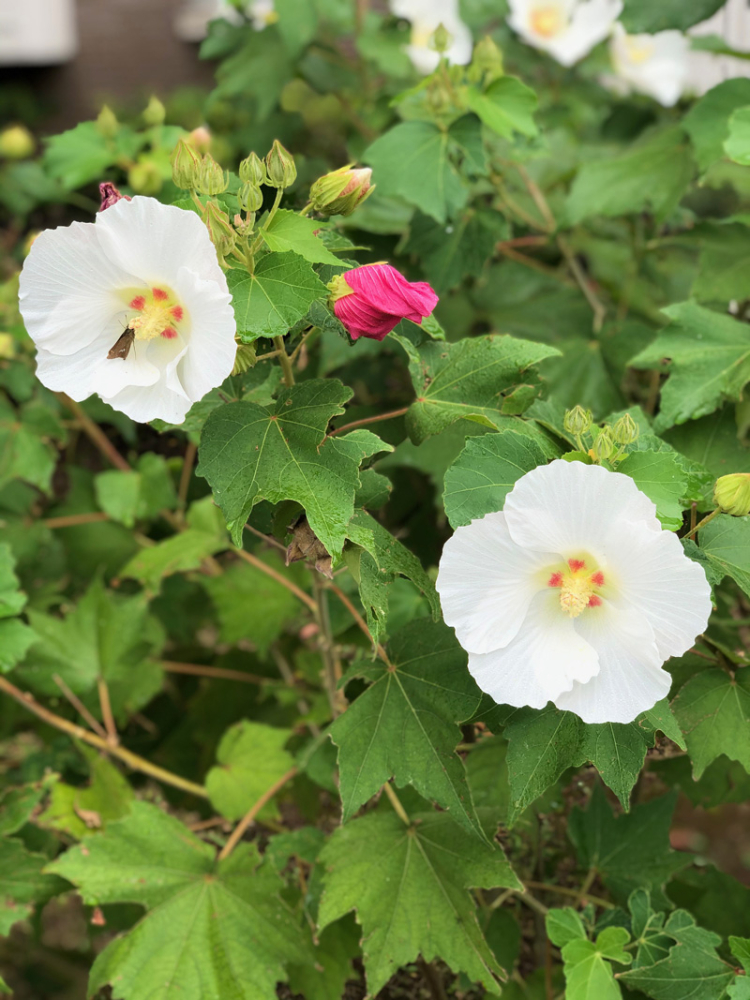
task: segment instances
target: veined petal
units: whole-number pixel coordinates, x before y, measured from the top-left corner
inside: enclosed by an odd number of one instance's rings
[[[599,660],[596,649],[574,628],[574,620],[561,613],[557,592],[552,593],[545,590],[534,597],[518,634],[505,648],[482,654],[469,653],[468,669],[480,688],[498,703],[519,707],[528,705],[534,708],[543,708],[549,700],[558,703],[559,696],[574,686],[585,687],[599,672]]]
[[[566,557],[583,549],[599,555],[604,551],[608,539],[615,533],[623,533],[625,522],[642,523],[653,533],[661,533],[661,526],[656,517],[656,507],[636,486],[630,477],[606,470],[599,466],[556,460],[546,466],[539,466],[519,479],[505,501],[504,511],[511,536],[519,545],[536,551],[555,552]]]
[[[433,311],[438,301],[438,297],[427,282],[410,283],[394,268],[386,264],[377,264],[359,267],[344,273],[344,279],[357,294],[381,312],[409,319],[418,324]]]
[[[453,627],[463,648],[473,653],[486,653],[506,646],[519,632],[533,597],[540,589],[540,582],[536,574],[545,566],[555,562],[555,556],[528,551],[517,545],[510,536],[503,513],[497,512],[457,529],[444,546],[436,587],[440,595],[446,623]]]
[[[334,302],[334,311],[338,319],[342,322],[354,340],[364,336],[381,341],[400,321],[402,317],[385,313],[358,299],[357,295],[351,295],[339,299]]]
[[[187,268],[182,267],[179,271],[172,286],[185,304],[189,325],[190,348],[179,368],[181,381],[185,392],[192,401],[197,401],[213,388],[219,385],[231,374],[236,356],[236,347],[234,336],[236,327],[231,302],[231,297],[225,282],[204,281]]]
[[[656,535],[639,525],[632,525],[620,533],[611,535],[607,543],[606,556],[615,573],[615,605],[632,608],[647,619],[653,630],[657,647],[662,660],[682,655],[693,645],[695,638],[705,630],[712,608],[709,583],[701,566],[687,557],[677,536],[666,530]]]
[[[219,281],[226,287],[226,280],[218,264],[214,247],[208,238],[205,226],[197,214],[172,206],[164,205],[152,198],[134,197],[130,202],[122,200],[96,217],[96,230],[102,248],[112,262],[150,284],[161,282],[169,285],[174,282],[180,268],[188,263],[191,270],[204,280]]]
[[[75,222],[68,226],[42,232],[34,241],[20,276],[20,307],[27,330],[39,347],[59,355],[72,355],[95,340],[123,313],[123,302],[116,293],[119,288],[136,286],[141,283],[134,275],[108,258],[101,248],[96,224]]]
[[[638,715],[651,708],[669,693],[672,677],[661,668],[662,658],[657,648],[652,628],[646,616],[637,611],[614,608],[608,601],[598,607],[589,609],[574,622],[577,633],[597,651],[600,668],[597,674],[585,682],[578,681],[553,699],[558,708],[573,712],[589,724],[632,722]]]
[[[170,390],[163,381],[151,386],[128,386],[114,396],[104,399],[108,404],[124,413],[136,422],[145,423],[156,419],[175,424],[182,424],[192,402],[184,396]]]

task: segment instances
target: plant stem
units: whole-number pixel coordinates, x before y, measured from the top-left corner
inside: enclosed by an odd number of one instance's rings
[[[328,595],[325,588],[318,579],[319,575],[314,569],[312,572],[313,586],[317,607],[317,617],[321,631],[321,653],[325,668],[326,685],[333,718],[335,718],[345,710],[346,706],[343,695],[338,686],[342,676],[342,671],[340,661],[336,653],[327,600]]]
[[[576,895],[576,905],[578,906],[582,905],[587,896],[589,890],[597,876],[598,872],[596,868],[592,866],[589,870],[583,883],[580,889]]]
[[[113,466],[121,471],[132,471],[129,463],[117,450],[98,425],[90,419],[79,404],[63,393],[59,392],[55,395],[75,416],[84,432],[101,453]]]
[[[206,677],[214,679],[225,679],[258,685],[270,682],[270,678],[241,671],[227,668],[215,667],[204,665],[171,661],[160,661],[161,665],[167,672]]]
[[[201,798],[208,798],[207,793],[203,787],[170,772],[127,750],[121,746],[114,746],[108,741],[72,722],[59,716],[40,705],[30,693],[23,692],[4,677],[0,675],[0,689],[19,704],[53,727],[102,751],[121,760],[131,768],[172,786]]]
[[[606,314],[606,308],[598,298],[592,288],[588,278],[576,257],[574,252],[562,235],[557,235],[557,241],[558,245],[565,258],[571,272],[594,314],[593,329],[595,333],[600,333]]]
[[[517,890],[513,889],[513,894],[518,899],[539,914],[546,916],[550,909],[547,907],[529,893],[523,890]]]
[[[45,519],[40,522],[47,527],[52,529],[72,527],[91,523],[104,522],[109,520],[109,515],[103,512],[92,512],[88,513],[84,513]]]
[[[93,731],[98,734],[101,738],[106,739],[107,735],[106,731],[88,709],[74,693],[70,689],[61,677],[57,674],[53,674],[53,679],[70,703],[86,721]]]
[[[295,378],[291,362],[285,348],[283,337],[277,336],[273,338],[274,344],[279,353],[279,359],[283,374],[284,382],[287,387],[292,387],[295,383]]]
[[[245,523],[244,529],[249,531],[268,545],[276,548],[286,554],[286,546],[279,542],[274,538],[263,533],[248,523]]]
[[[386,782],[383,786],[383,789],[389,799],[394,810],[399,817],[407,826],[411,826],[411,821],[407,813],[390,783]]]
[[[268,575],[291,592],[301,601],[306,604],[311,611],[317,615],[318,607],[314,599],[297,587],[294,583],[250,553],[242,549],[234,549],[235,554]]]
[[[297,768],[293,767],[268,789],[253,805],[237,825],[219,854],[218,860],[222,861],[229,857],[258,814],[262,809],[285,784],[297,774]]]
[[[332,437],[355,428],[382,421],[393,419],[402,416],[408,412],[409,406],[392,411],[386,413],[360,419],[346,424],[336,428],[326,436]]]
[[[119,740],[116,725],[112,711],[109,690],[106,681],[102,676],[97,677],[97,686],[102,717],[107,735],[108,742],[113,746],[118,746]]]
[[[721,508],[716,508],[705,517],[683,537],[683,540],[690,538],[695,534],[721,512]]]
[[[190,441],[187,446],[184,457],[183,462],[178,490],[178,508],[181,512],[185,510],[188,492],[193,469],[197,453],[197,446],[194,442]]]
[[[524,882],[525,886],[549,892],[578,898],[580,894],[580,890],[531,880]],[[587,891],[585,894],[587,900],[604,908],[613,909],[615,904],[601,897],[591,895]]]
[[[448,1000],[443,983],[438,972],[432,964],[427,962],[420,956],[417,962],[418,966],[434,1000]]]

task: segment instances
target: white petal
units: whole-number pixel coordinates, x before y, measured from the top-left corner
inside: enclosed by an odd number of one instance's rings
[[[653,533],[661,533],[661,526],[656,517],[656,507],[636,486],[630,477],[592,465],[556,460],[546,466],[539,466],[519,479],[505,501],[504,511],[511,536],[519,545],[533,550],[560,553],[564,558],[586,550],[596,556],[601,554],[609,537],[627,530],[623,522],[643,522]]]
[[[554,6],[537,0],[510,0],[511,14],[507,21],[528,43],[551,54],[561,65],[570,66],[579,60],[608,35],[622,10],[622,0],[559,0],[560,14],[570,20],[567,28],[552,36],[543,36],[534,30],[532,20],[534,9],[543,6]]]
[[[173,282],[174,290],[186,307],[186,321],[189,326],[189,350],[179,368],[180,378],[185,391],[191,400],[197,401],[212,389],[220,385],[231,374],[236,356],[235,330],[236,326],[230,295],[225,281],[203,281],[187,268],[181,268]]]
[[[180,268],[186,264],[200,277],[206,280],[225,281],[206,227],[196,213],[160,203],[154,198],[136,197],[131,201],[122,200],[97,216],[96,227],[100,243],[108,257],[122,268],[136,275],[149,284],[160,283],[172,285]]]
[[[490,514],[456,530],[443,549],[437,583],[446,622],[455,628],[458,639],[463,648],[473,653],[487,653],[507,645],[518,633],[533,597],[543,585],[536,575],[543,568],[558,561],[554,555],[542,554],[523,549],[511,539],[503,513]]]
[[[543,708],[550,700],[554,701],[578,681],[584,684],[596,675],[599,669],[597,651],[575,630],[574,621],[561,611],[558,592],[545,591],[536,594],[517,636],[506,648],[483,654],[470,653],[468,667],[478,686],[498,703],[519,707],[527,705],[536,708]]]
[[[612,571],[616,605],[633,608],[648,619],[654,633],[657,647],[662,660],[682,655],[693,645],[695,638],[705,630],[712,608],[709,585],[702,566],[687,557],[677,536],[667,530],[655,535],[639,526],[631,526],[621,533],[610,537],[605,550],[607,561]]]
[[[605,601],[600,607],[587,609],[576,621],[576,631],[597,651],[600,667],[598,674],[584,683],[574,683],[572,688],[553,699],[558,708],[573,712],[590,724],[632,722],[638,715],[652,707],[669,693],[672,677],[661,668],[662,658],[657,649],[652,629],[646,617],[636,611],[617,609]]]
[[[178,424],[183,422],[191,404],[185,397],[169,390],[163,382],[149,387],[129,386],[116,395],[105,400],[112,407],[124,413],[136,422],[145,423],[158,418],[169,423]]]
[[[109,347],[96,340],[72,355],[57,355],[40,348],[37,353],[37,377],[41,383],[54,392],[63,392],[76,401],[81,401],[96,391],[96,381],[95,374],[112,342],[108,341]]]
[[[136,342],[132,347],[126,359],[117,358],[111,359],[106,358],[98,367],[96,373],[96,390],[102,398],[115,396],[123,389],[130,385],[137,386],[151,386],[159,382],[161,375],[160,369],[150,362],[148,358],[147,344]]]
[[[611,46],[612,63],[619,79],[630,85],[634,90],[651,95],[666,107],[673,106],[682,94],[687,82],[689,70],[690,40],[679,31],[666,31],[651,35],[640,34],[629,36],[619,23],[614,31]]]
[[[61,355],[71,355],[91,343],[120,315],[124,315],[122,301],[116,293],[118,288],[138,286],[138,279],[108,258],[99,243],[97,228],[94,224],[74,222],[69,226],[43,232],[35,240],[24,264],[20,279],[20,309],[28,332],[37,345]]]

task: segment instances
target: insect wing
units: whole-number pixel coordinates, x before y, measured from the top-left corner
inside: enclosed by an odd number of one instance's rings
[[[128,326],[120,336],[108,353],[107,359],[113,359],[120,358],[124,360],[127,358],[135,338],[135,331]]]

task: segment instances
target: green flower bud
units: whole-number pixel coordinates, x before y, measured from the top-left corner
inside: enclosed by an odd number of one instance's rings
[[[170,158],[172,166],[172,178],[175,185],[183,190],[195,190],[198,185],[201,163],[201,159],[189,142],[182,137],[175,147]]]
[[[120,125],[113,111],[105,104],[99,114],[96,121],[96,126],[99,133],[106,138],[114,138],[119,131]]]
[[[472,68],[476,69],[480,75],[487,74],[492,81],[503,75],[503,56],[501,51],[494,41],[489,35],[485,35],[475,46],[472,61]]]
[[[375,185],[370,184],[372,172],[370,168],[352,169],[350,165],[325,175],[314,182],[310,190],[310,202],[315,211],[325,216],[338,215],[349,216],[373,192]]]
[[[248,157],[239,163],[239,174],[240,180],[244,183],[248,183],[258,186],[267,183],[266,167],[262,159],[256,153],[251,152]]]
[[[622,446],[628,445],[633,443],[638,439],[640,431],[638,426],[634,420],[629,414],[625,414],[615,422],[612,428],[612,432],[613,438],[616,444]]]
[[[591,450],[595,459],[599,462],[605,461],[610,458],[615,449],[614,441],[610,429],[606,426],[598,434]]]
[[[128,183],[136,194],[150,196],[158,194],[164,184],[160,169],[154,162],[146,160],[133,165],[128,172]]]
[[[204,219],[212,241],[219,255],[224,256],[230,252],[236,243],[237,234],[231,225],[227,215],[215,202],[209,202],[206,207]]]
[[[453,41],[453,37],[443,23],[441,22],[435,31],[432,38],[432,47],[439,53],[443,54],[449,50]]]
[[[220,165],[213,158],[210,153],[206,153],[201,162],[198,174],[198,181],[196,189],[199,193],[212,196],[222,193],[228,188],[228,175],[224,173]]]
[[[750,473],[736,473],[723,476],[716,481],[714,489],[714,500],[718,507],[725,513],[734,516],[744,516],[750,513]]]
[[[234,366],[231,375],[238,375],[242,374],[251,368],[256,364],[256,350],[254,345],[238,345]]]
[[[237,193],[237,199],[241,209],[246,212],[257,213],[263,205],[263,196],[260,187],[250,181],[242,184]]]
[[[31,133],[22,125],[8,127],[0,133],[0,155],[8,159],[19,160],[27,158],[33,154],[35,147],[35,141]]]
[[[273,146],[266,158],[267,182],[270,186],[283,189],[291,186],[297,178],[297,170],[291,155],[278,140],[274,140]]]
[[[578,405],[571,410],[565,412],[563,423],[565,431],[571,434],[578,436],[588,431],[592,423],[592,412]]]
[[[158,126],[164,123],[166,115],[166,110],[163,104],[157,97],[152,95],[147,106],[142,115],[144,123],[149,126]]]

